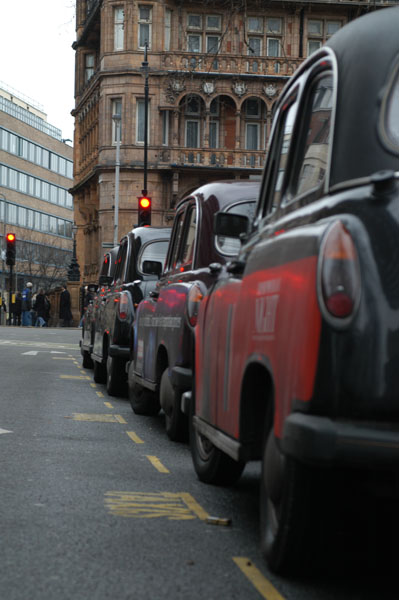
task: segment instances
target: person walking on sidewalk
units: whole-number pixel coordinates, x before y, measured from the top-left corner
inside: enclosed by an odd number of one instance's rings
[[[66,287],[67,286],[63,286],[63,290],[60,296],[59,317],[63,322],[62,327],[70,327],[72,322],[71,303],[70,294]]]
[[[31,319],[32,297],[32,283],[28,282],[25,289],[23,290],[22,295],[21,310],[22,308],[22,326],[31,326]]]
[[[40,289],[36,297],[36,302],[35,300],[34,308],[36,312],[36,318],[35,327],[42,327],[46,326],[46,298],[43,289]]]

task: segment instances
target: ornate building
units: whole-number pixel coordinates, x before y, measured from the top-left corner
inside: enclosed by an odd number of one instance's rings
[[[152,225],[168,224],[173,217],[175,203],[197,186],[214,179],[248,178],[260,175],[264,164],[274,102],[286,81],[305,58],[348,21],[376,7],[375,0],[316,0],[312,1],[284,0],[76,0],[77,40],[74,45],[76,52],[74,170],[74,188],[75,220],[78,227],[78,257],[84,284],[97,281],[99,261],[104,249],[113,245],[116,191],[119,217],[119,238],[137,223],[137,200],[145,187],[152,199]],[[147,107],[148,138],[145,145],[145,114]],[[376,6],[393,4],[387,1]]]

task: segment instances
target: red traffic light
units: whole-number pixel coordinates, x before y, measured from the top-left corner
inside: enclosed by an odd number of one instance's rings
[[[138,198],[138,226],[151,226],[151,198],[145,195]]]
[[[9,242],[14,242],[16,238],[15,234],[11,233],[8,233],[6,236],[6,240]]]
[[[16,237],[14,233],[7,233],[6,236],[6,264],[10,266],[11,266],[15,265],[16,255]]]
[[[141,197],[139,200],[140,207],[144,209],[148,209],[151,205],[151,201],[149,198],[145,197]]]

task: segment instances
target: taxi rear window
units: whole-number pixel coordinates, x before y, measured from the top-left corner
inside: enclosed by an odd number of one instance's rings
[[[390,81],[382,106],[382,118],[381,122],[382,128],[382,136],[383,140],[390,150],[395,152],[399,152],[399,64],[397,64]]]

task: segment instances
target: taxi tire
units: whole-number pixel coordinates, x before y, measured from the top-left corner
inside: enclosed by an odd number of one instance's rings
[[[216,447],[208,440],[199,434],[194,427],[192,418],[194,413],[193,406],[194,402],[192,402],[190,414],[190,449],[195,470],[200,481],[210,484],[222,486],[230,486],[237,482],[241,475],[245,467],[245,462],[237,462]]]
[[[153,392],[136,383],[134,383],[129,385],[129,399],[133,412],[138,415],[149,416],[154,416],[158,414],[160,410],[160,404],[157,395]]]
[[[93,360],[93,378],[96,383],[106,383],[106,366],[103,362],[99,362],[95,360]]]
[[[318,469],[307,466],[290,457],[285,457],[278,448],[274,434],[271,429],[264,445],[260,493],[260,532],[262,553],[272,571],[279,574],[287,574],[306,573],[316,566],[316,558],[323,539],[322,512],[328,514],[327,503],[320,497],[323,485],[318,476],[320,473]]]
[[[170,380],[168,369],[167,367],[162,374],[160,385],[160,404],[165,413],[165,424],[166,432],[170,440],[178,442],[184,442],[188,441],[188,421],[186,416],[181,412],[180,405],[181,394],[175,390]]]
[[[127,385],[125,367],[125,361],[124,361],[117,357],[113,357],[107,356],[107,379],[106,383],[107,393],[111,396],[125,396],[127,389]]]
[[[92,369],[93,369],[93,361],[90,356],[89,352],[85,351],[83,351],[82,360],[82,364],[83,368]]]

